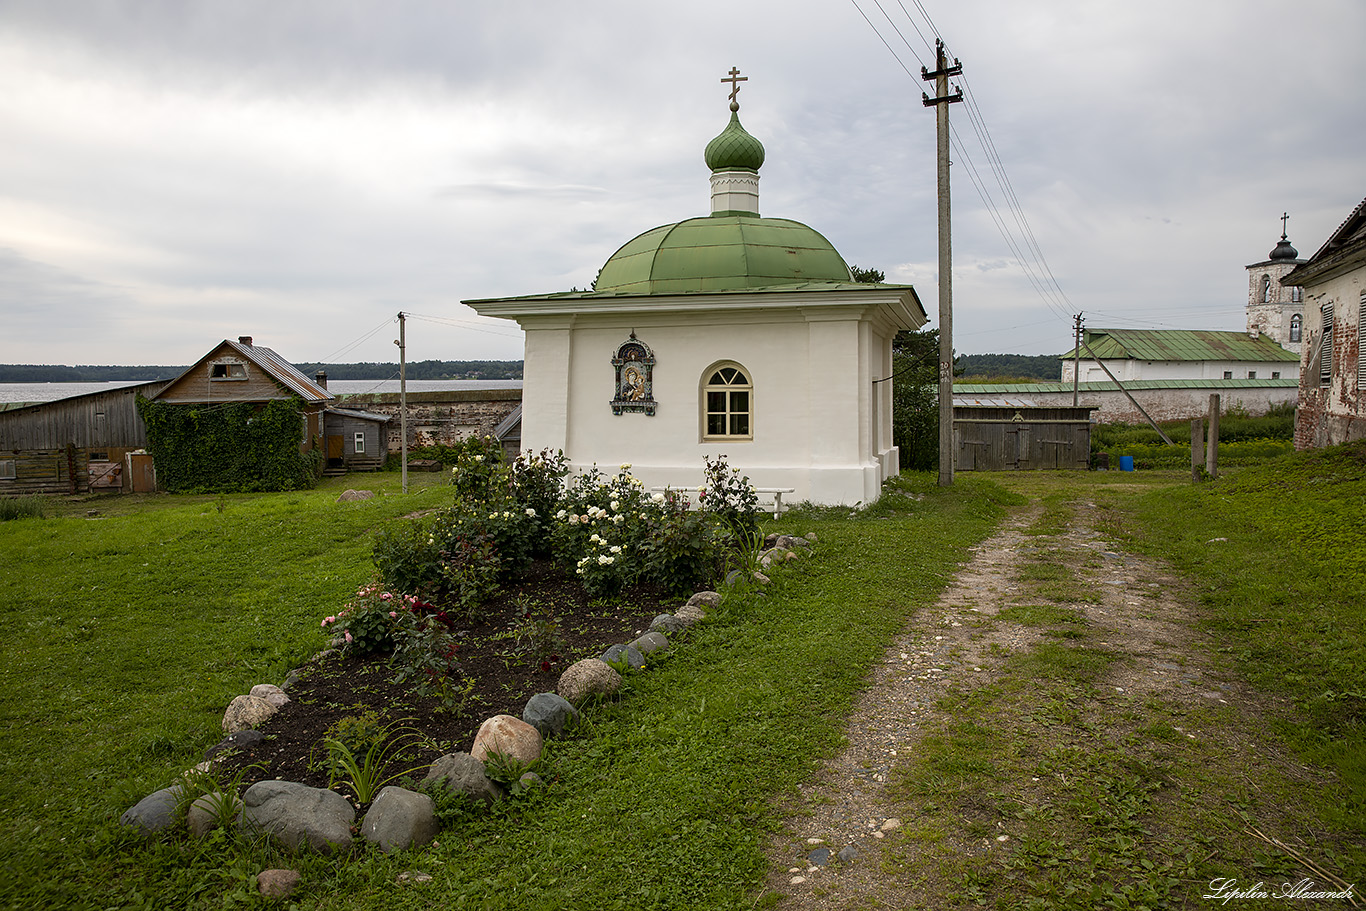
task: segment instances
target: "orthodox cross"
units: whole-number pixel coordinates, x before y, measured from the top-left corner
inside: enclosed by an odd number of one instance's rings
[[[748,77],[739,76],[738,68],[732,67],[728,76],[719,80],[723,83],[730,82],[732,87],[729,97],[730,102],[735,102],[740,87],[738,82],[748,81]]]
[[[1284,213],[1281,219],[1283,224],[1283,229],[1282,240],[1286,239],[1286,224],[1288,220],[1288,213]]]

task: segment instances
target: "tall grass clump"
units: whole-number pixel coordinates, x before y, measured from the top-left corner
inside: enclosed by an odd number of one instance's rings
[[[28,518],[44,518],[46,514],[44,498],[34,495],[14,498],[0,498],[0,521],[7,521]]]

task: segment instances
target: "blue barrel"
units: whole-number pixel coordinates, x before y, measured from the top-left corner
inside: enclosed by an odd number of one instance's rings
[[[1132,456],[1123,455],[1119,457],[1120,467],[1119,465],[1121,471],[1134,471],[1134,461]]]

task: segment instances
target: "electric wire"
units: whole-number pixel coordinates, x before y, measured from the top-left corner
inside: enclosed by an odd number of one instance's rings
[[[1032,288],[1056,318],[1070,320],[1074,307],[1049,265],[1007,172],[968,80],[960,75],[966,112],[993,178],[1000,188],[1002,200],[1010,215],[1003,214],[961,136],[951,127],[951,137],[956,153],[986,210]],[[889,41],[855,0],[850,1],[908,76],[916,78]],[[904,33],[879,0],[872,0],[902,43],[918,62],[919,57]],[[904,17],[931,54],[935,51],[924,32],[901,0],[896,0]],[[942,36],[920,0],[911,0],[931,33],[942,42]]]

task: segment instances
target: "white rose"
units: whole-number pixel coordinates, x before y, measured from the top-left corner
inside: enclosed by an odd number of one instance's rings
[[[529,507],[525,509],[525,514],[529,517],[535,517],[536,513],[535,509]]]
[[[614,554],[620,554],[622,549],[621,546],[615,546],[615,545],[610,548],[610,552]]]
[[[620,467],[621,467],[621,471],[629,471],[631,467],[631,463],[622,463]]]

